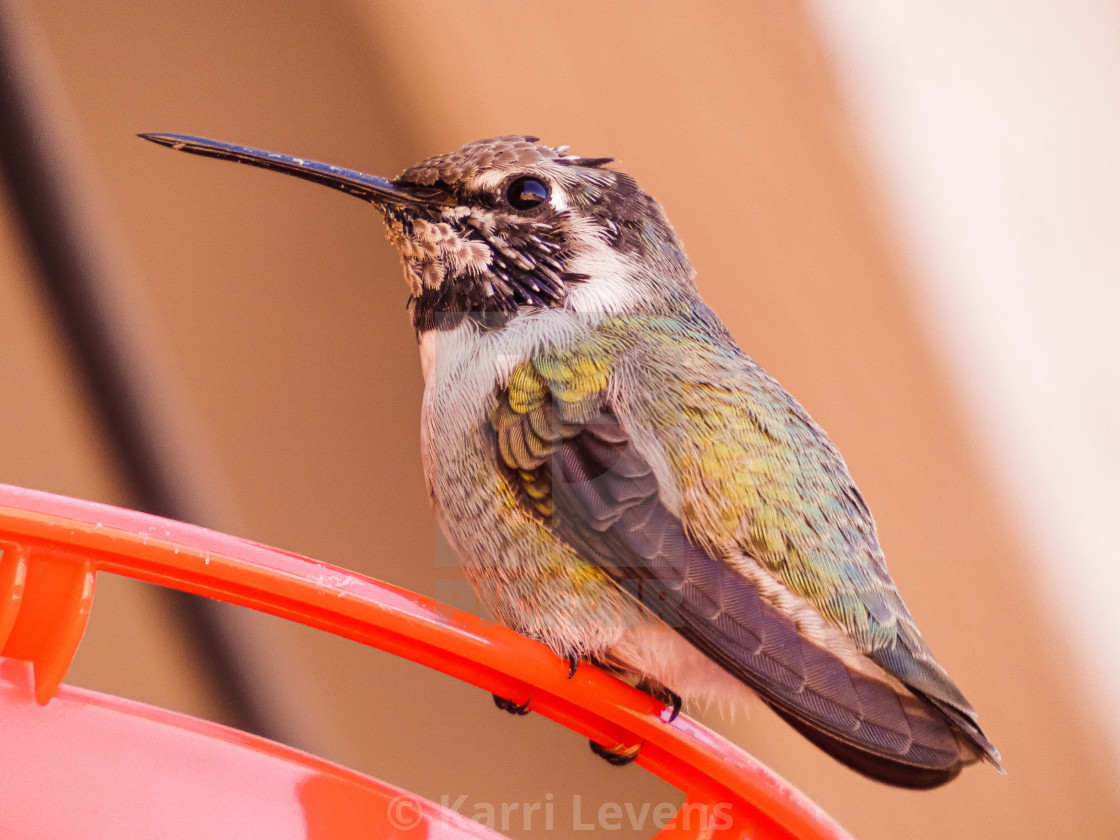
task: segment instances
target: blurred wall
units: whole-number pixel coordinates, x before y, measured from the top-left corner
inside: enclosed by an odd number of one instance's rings
[[[138,313],[166,401],[184,413],[183,458],[196,459],[221,528],[431,594],[447,592],[458,574],[435,532],[416,450],[421,378],[398,265],[370,207],[292,179],[170,153],[134,139],[137,131],[182,131],[252,144],[389,175],[420,159],[480,137],[526,131],[589,155],[611,155],[666,207],[699,272],[699,287],[742,344],[807,406],[841,447],[879,523],[892,571],[931,645],[975,705],[1006,760],[1008,777],[976,767],[945,788],[921,795],[882,787],[840,767],[767,713],[708,722],[786,775],[860,838],[1111,837],[1120,831],[1110,760],[1097,746],[1098,721],[1033,574],[1011,501],[1001,495],[950,370],[932,344],[893,233],[813,21],[795,4],[617,4],[276,3],[241,5],[201,0],[191,3],[21,4],[43,63],[43,83],[89,180],[90,209],[118,252],[119,286]],[[259,674],[293,743],[434,798],[490,803],[560,801],[580,792],[586,803],[675,801],[675,793],[637,768],[616,771],[591,756],[583,739],[537,718],[514,719],[495,710],[486,695],[410,665],[270,619],[245,616],[245,636],[259,652]],[[0,442],[0,481],[128,504],[22,250],[16,221],[0,211]],[[161,598],[147,587],[105,577],[71,682],[221,719],[225,714],[192,647]]]
[[[1120,309],[1120,133],[1120,5],[1111,2],[1040,0],[1025,6],[1012,0],[993,0],[971,7],[964,27],[939,2],[869,0],[859,3],[812,3],[882,190],[923,310],[923,328],[953,376],[986,465],[1012,495],[1012,515],[1030,545],[1050,614],[1064,630],[1064,644],[1103,722],[1101,743],[1120,772],[1120,631],[1117,512],[1120,504],[1120,342],[1115,322]]]

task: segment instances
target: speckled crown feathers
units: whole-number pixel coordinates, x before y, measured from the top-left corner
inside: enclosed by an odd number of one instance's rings
[[[609,157],[588,158],[567,154],[568,146],[552,147],[540,143],[537,137],[526,135],[508,135],[471,142],[453,152],[432,157],[408,169],[397,178],[398,182],[430,186],[440,183],[457,184],[467,181],[482,171],[493,169],[513,170],[520,167],[530,167],[545,161],[555,161],[563,164],[598,167],[614,161]]]

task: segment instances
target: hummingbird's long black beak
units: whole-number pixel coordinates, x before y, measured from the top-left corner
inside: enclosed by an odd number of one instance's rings
[[[389,205],[430,205],[451,203],[446,195],[439,190],[411,185],[400,185],[384,178],[337,166],[279,153],[193,136],[173,134],[145,133],[137,135],[149,141],[178,150],[203,156],[232,161],[280,172],[334,188],[382,207]]]

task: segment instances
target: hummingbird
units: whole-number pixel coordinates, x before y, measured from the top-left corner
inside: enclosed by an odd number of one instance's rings
[[[401,259],[425,382],[420,436],[426,482],[438,520],[482,603],[502,624],[544,643],[572,665],[593,662],[680,710],[681,698],[735,705],[758,698],[825,752],[867,777],[904,788],[935,788],[982,759],[1001,769],[999,753],[978,725],[976,712],[931,653],[888,572],[872,516],[837,447],[797,401],[742,350],[696,289],[694,269],[660,205],[607,157],[584,157],[521,134],[481,140],[419,163],[392,180],[292,156],[185,135],[141,134],[146,139],[177,150],[271,169],[338,189],[374,204]],[[600,754],[619,765],[633,759],[634,752],[593,745]],[[528,711],[506,700],[507,711]]]

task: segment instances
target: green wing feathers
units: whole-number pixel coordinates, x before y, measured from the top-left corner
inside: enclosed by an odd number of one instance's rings
[[[708,324],[667,317],[627,318],[609,320],[599,332],[573,347],[533,359],[516,368],[509,382],[509,402],[515,413],[527,413],[540,440],[557,437],[551,426],[593,422],[609,399],[626,424],[643,426],[661,449],[677,485],[678,515],[697,542],[714,551],[737,544],[791,591],[808,600],[821,615],[843,629],[865,653],[891,645],[902,635],[921,640],[887,573],[877,541],[874,524],[840,456],[825,434],[783,388],[723,336],[712,335]],[[540,463],[541,448],[510,430],[506,444],[518,464]]]
[[[660,476],[653,488],[658,503],[702,553],[717,559],[747,588],[745,563],[756,564],[847,636],[861,652],[941,710],[992,761],[999,756],[975,723],[975,713],[927,648],[887,572],[872,518],[839,453],[824,433],[787,392],[738,348],[710,312],[700,305],[679,316],[611,318],[579,342],[525,361],[514,369],[490,416],[502,462],[514,473],[526,503],[542,518],[554,515],[553,455],[572,456],[629,442],[645,456],[634,468],[646,486]],[[595,529],[607,541],[620,539],[611,524],[633,500],[615,482],[615,498],[594,498]],[[585,535],[575,535],[585,553],[596,550]],[[785,708],[797,718],[796,703]]]

